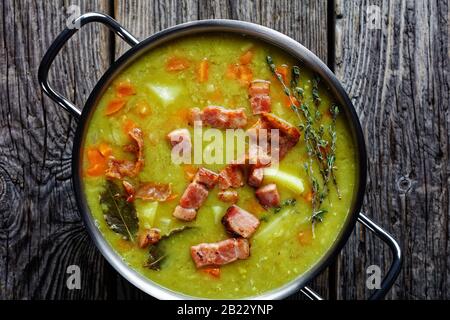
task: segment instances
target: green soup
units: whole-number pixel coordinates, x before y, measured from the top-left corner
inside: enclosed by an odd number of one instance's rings
[[[334,102],[328,88],[307,68],[275,47],[244,37],[211,34],[184,38],[164,45],[148,52],[119,75],[101,98],[89,124],[84,147],[83,176],[84,188],[90,210],[100,231],[111,246],[129,266],[160,285],[177,292],[201,298],[243,298],[258,295],[282,286],[310,269],[333,245],[349,213],[355,188],[357,163],[352,137],[343,114],[338,115],[333,127],[333,115],[329,111]],[[190,254],[191,245],[216,242],[232,237],[226,232],[221,220],[230,204],[220,201],[217,188],[212,189],[193,222],[182,222],[171,215],[190,181],[189,173],[196,168],[203,167],[219,172],[226,164],[174,164],[171,160],[171,146],[167,140],[167,134],[175,129],[186,128],[192,133],[192,129],[187,120],[190,108],[216,105],[231,109],[244,107],[250,127],[259,117],[253,114],[249,101],[248,84],[255,79],[270,80],[271,113],[300,128],[301,136],[298,142],[279,163],[279,169],[286,174],[303,180],[304,192],[296,192],[283,183],[277,183],[282,204],[275,208],[263,209],[255,196],[255,189],[247,185],[236,189],[239,195],[236,205],[255,215],[260,221],[259,227],[249,239],[251,253],[248,258],[220,266],[212,274],[210,269],[196,268]],[[135,199],[127,204],[136,210],[139,226],[133,239],[125,239],[123,234],[113,231],[105,220],[105,208],[100,202],[101,194],[105,192],[107,157],[135,161],[135,155],[123,148],[132,142],[126,130],[131,126],[141,128],[144,138],[143,154],[144,164],[137,176],[130,178],[134,185],[143,181],[172,185],[172,197],[166,201],[150,201]],[[292,66],[297,65],[300,71],[298,86],[303,95],[302,103],[309,107],[315,134],[321,134],[327,145],[323,146],[324,154],[335,159],[329,174],[326,193],[318,159],[308,153],[305,138],[305,119],[302,112],[296,113],[280,82],[268,66],[267,56],[271,56],[281,77],[289,87]],[[145,266],[151,247],[140,248],[137,243],[138,234],[147,228],[158,228],[162,235],[185,225],[195,226],[164,239],[160,249],[165,251],[158,271]],[[305,164],[312,164],[312,178],[318,181],[319,189],[313,192],[312,179],[305,169]],[[331,148],[332,140],[331,131],[335,133],[335,146]],[[122,188],[121,181],[112,179],[118,188]],[[317,205],[322,193],[323,197],[321,205]],[[311,206],[313,200],[317,201],[315,209]],[[333,180],[334,175],[340,196]],[[202,148],[208,148],[205,141]]]

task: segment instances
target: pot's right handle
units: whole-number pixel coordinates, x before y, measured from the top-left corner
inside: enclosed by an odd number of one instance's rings
[[[383,229],[368,218],[362,213],[360,213],[358,219],[359,222],[372,232],[379,238],[387,244],[391,250],[393,260],[386,276],[383,280],[381,284],[380,289],[376,289],[369,298],[369,300],[376,300],[383,299],[386,294],[391,288],[396,280],[401,269],[403,258],[401,249],[399,245],[395,239],[388,233]]]
[[[381,284],[380,289],[376,289],[374,293],[369,297],[369,300],[378,300],[382,299],[391,288],[396,280],[401,269],[402,261],[403,260],[401,248],[395,239],[388,233],[368,218],[362,213],[360,213],[358,219],[361,224],[367,228],[388,245],[392,252],[393,257],[393,261],[386,276],[383,280]],[[309,288],[305,287],[300,291],[311,300],[324,300],[321,296]]]
[[[48,82],[48,75],[49,69],[56,56],[68,40],[83,26],[92,22],[98,22],[104,24],[129,44],[133,46],[140,42],[125,29],[115,20],[109,16],[101,13],[94,13],[86,13],[77,18],[73,23],[74,26],[80,26],[77,28],[65,28],[53,42],[45,54],[40,64],[38,72],[38,80],[43,90],[50,98],[76,118],[78,118],[81,114],[81,110],[66,98],[52,88]]]

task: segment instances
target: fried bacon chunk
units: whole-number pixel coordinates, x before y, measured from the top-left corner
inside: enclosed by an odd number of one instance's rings
[[[227,109],[223,107],[219,106],[208,106],[201,111],[197,108],[191,109],[192,118],[191,122],[201,120],[202,124],[212,127],[217,128],[223,129],[240,128],[244,128],[247,124],[247,117],[245,113],[243,108],[235,109]]]
[[[260,223],[259,219],[250,213],[243,209],[235,205],[229,207],[226,213],[222,219],[222,222],[228,232],[234,235],[240,236],[244,238],[248,238],[255,232],[258,227]]]
[[[195,182],[199,183],[203,185],[208,189],[210,190],[214,188],[214,187],[217,183],[219,178],[218,174],[212,171],[205,168],[201,167],[197,172],[193,180]]]
[[[225,190],[231,188],[238,188],[244,185],[244,178],[241,166],[238,164],[228,164],[219,174],[219,187],[221,190]]]
[[[278,192],[277,187],[275,184],[268,184],[256,190],[256,195],[258,199],[262,206],[266,208],[279,206],[280,202],[280,196]]]
[[[171,184],[166,184],[158,183],[149,182],[139,185],[134,196],[136,198],[149,201],[157,201],[162,202],[166,201],[170,199],[172,195],[172,188]]]
[[[197,268],[200,268],[206,266],[218,266],[230,263],[240,259],[247,259],[250,254],[250,248],[248,240],[240,238],[231,238],[215,243],[202,243],[191,247],[191,256]]]
[[[262,113],[260,118],[256,124],[248,130],[252,130],[250,134],[255,134],[259,136],[258,129],[266,129],[268,137],[269,143],[272,143],[271,129],[277,129],[279,138],[278,143],[278,149],[274,147],[267,148],[271,151],[272,160],[274,156],[273,151],[278,152],[279,160],[283,159],[288,152],[298,143],[300,136],[300,132],[298,128],[292,125],[286,121],[270,113]]]
[[[112,179],[117,179],[122,180],[126,177],[133,177],[137,176],[142,169],[144,164],[143,147],[143,134],[141,129],[135,127],[130,130],[128,134],[134,141],[136,145],[131,145],[127,146],[126,150],[128,150],[136,155],[136,161],[122,160],[111,158],[108,163],[108,167],[106,171],[106,177]]]
[[[271,99],[269,94],[270,92],[270,82],[263,80],[255,80],[250,83],[249,90],[250,104],[254,115],[260,114],[266,112],[271,112]]]

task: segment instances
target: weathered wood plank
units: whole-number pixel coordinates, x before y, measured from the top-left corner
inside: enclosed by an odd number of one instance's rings
[[[336,32],[336,70],[358,111],[367,140],[369,160],[367,191],[364,209],[368,215],[393,234],[399,240],[405,255],[403,271],[388,298],[417,299],[448,299],[450,295],[449,208],[450,158],[450,117],[449,112],[450,98],[448,1],[346,1],[338,0],[336,10],[337,17]],[[363,299],[371,293],[365,288],[365,269],[373,263],[385,269],[390,257],[387,249],[365,230],[357,227],[339,262],[339,287],[338,297],[342,299]],[[381,18],[380,29],[373,29],[366,19],[369,4],[380,8]]]
[[[71,164],[72,142],[76,125],[74,119],[49,99],[44,97],[37,80],[37,69],[44,52],[66,24],[67,15],[66,8],[72,4],[79,5],[82,12],[91,11],[107,11],[107,1],[8,1],[0,3],[0,37],[2,45],[0,49],[1,65],[0,98],[1,111],[0,122],[0,299],[40,299],[107,298],[114,289],[111,284],[116,275],[106,263],[87,235],[76,207],[71,184]],[[53,85],[80,107],[96,81],[109,64],[107,32],[98,26],[90,26],[85,28],[73,39],[55,62],[51,76]],[[81,268],[82,290],[68,290],[66,286],[66,268],[73,263]]]
[[[133,0],[131,1],[116,1],[115,12],[115,18],[133,34],[140,39],[144,39],[153,33],[174,25],[184,22],[201,19],[222,18],[248,21],[264,25],[275,29],[299,41],[314,52],[326,62],[327,56],[327,1],[291,1],[287,0],[277,1],[273,0],[263,1],[226,1],[218,0],[212,1],[208,0],[192,1],[188,0],[176,1],[167,0],[153,1],[145,1]],[[328,298],[328,280],[327,271],[315,280],[312,287]],[[119,39],[116,44],[116,56],[120,55],[129,48]]]

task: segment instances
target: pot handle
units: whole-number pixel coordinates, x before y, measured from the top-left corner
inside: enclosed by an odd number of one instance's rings
[[[73,116],[78,119],[81,114],[81,110],[76,107],[75,105],[62,95],[53,89],[48,82],[48,75],[49,69],[56,56],[65,44],[82,26],[92,22],[98,22],[105,25],[125,41],[132,46],[136,45],[140,42],[115,20],[109,16],[101,13],[91,12],[93,13],[86,13],[78,17],[73,23],[74,26],[80,26],[76,28],[65,28],[58,36],[51,45],[45,54],[40,64],[38,72],[38,80],[44,92],[61,107],[67,111]]]
[[[358,219],[360,223],[372,232],[379,238],[387,244],[391,250],[392,254],[393,261],[386,276],[383,280],[379,289],[377,289],[373,292],[369,298],[369,300],[378,300],[383,299],[386,294],[391,288],[396,280],[401,269],[403,258],[402,252],[400,247],[396,240],[392,236],[371,220],[362,213],[360,213]],[[300,290],[305,296],[312,300],[323,300],[323,298],[315,292],[307,287],[305,287]]]

